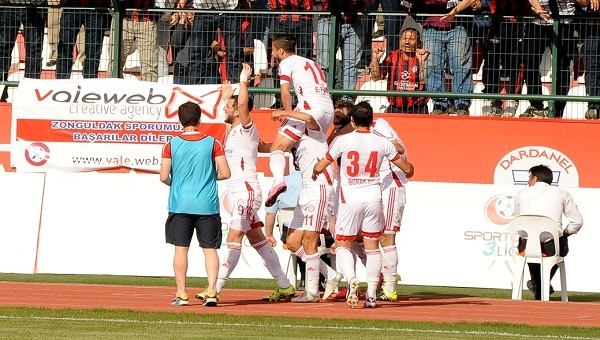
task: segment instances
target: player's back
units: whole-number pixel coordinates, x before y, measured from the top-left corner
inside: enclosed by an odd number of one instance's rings
[[[302,180],[305,185],[319,185],[323,184],[332,185],[333,177],[333,166],[328,166],[323,175],[318,177],[316,181],[312,180],[313,167],[318,161],[324,157],[327,152],[328,147],[327,146],[326,137],[322,131],[318,130],[307,130],[305,134],[296,145],[295,155],[299,169],[302,175]]]
[[[380,171],[384,158],[395,159],[398,157],[398,153],[392,143],[388,140],[369,131],[365,132],[358,131],[354,131],[348,134],[337,137],[331,144],[327,157],[331,160],[341,157],[340,162],[340,172],[341,196],[346,203],[357,203],[381,200]]]
[[[331,112],[330,121],[324,123],[319,121],[323,130],[326,131],[330,128],[333,117],[333,103],[329,91],[326,78],[320,67],[313,61],[297,55],[291,55],[280,62],[279,69],[280,79],[282,83],[291,83],[298,99],[297,109],[304,112],[306,111],[315,110]]]

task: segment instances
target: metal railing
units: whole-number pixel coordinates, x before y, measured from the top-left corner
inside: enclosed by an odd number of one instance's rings
[[[5,41],[0,41],[0,85],[17,86],[19,77],[67,78],[77,74],[87,78],[128,76],[150,81],[166,81],[183,84],[218,83],[225,79],[237,82],[242,61],[252,63],[262,79],[273,77],[273,85],[250,88],[251,93],[275,95],[279,93],[276,67],[270,58],[269,38],[274,34],[290,32],[297,37],[299,54],[315,60],[325,71],[331,94],[336,97],[351,98],[369,96],[409,98],[425,97],[446,108],[456,103],[484,100],[493,102],[527,100],[536,102],[548,101],[549,117],[555,116],[558,101],[600,103],[600,96],[567,95],[572,82],[576,82],[585,36],[600,20],[588,17],[566,17],[571,23],[555,20],[549,27],[531,24],[532,17],[509,18],[458,16],[449,27],[439,29],[428,26],[426,13],[412,16],[418,24],[422,47],[429,49],[429,57],[422,65],[424,72],[423,87],[416,85],[412,90],[387,90],[392,84],[381,90],[363,90],[358,85],[369,79],[371,47],[382,48],[387,56],[402,45],[400,32],[385,32],[383,39],[363,38],[371,34],[367,28],[383,16],[390,20],[397,19],[398,28],[406,21],[407,13],[367,13],[354,22],[343,15],[322,11],[299,12],[249,9],[145,9],[125,8],[124,2],[112,0],[112,8],[62,8],[57,38],[51,36],[49,12],[59,7],[27,7],[0,3],[0,37]],[[82,61],[74,57],[75,38],[83,25],[85,31],[84,56]],[[7,58],[6,53],[12,34],[18,37],[16,47],[20,53],[23,46],[27,57]],[[546,62],[541,68],[548,74],[540,74],[537,65],[526,65],[542,58],[546,45],[550,48],[551,63]],[[46,30],[45,36],[48,42],[40,48],[39,33],[40,16]],[[414,77],[406,72],[395,79],[398,84],[414,85],[402,77]],[[550,94],[544,95],[538,87],[531,95],[533,86],[548,85]],[[473,84],[485,84],[484,93],[474,93]],[[481,17],[494,24],[489,27],[477,25]],[[481,58],[498,61],[479,67]],[[520,94],[525,83],[530,94]],[[531,74],[539,78],[539,85],[532,81]],[[572,59],[573,72],[567,70]],[[179,34],[180,41],[174,41],[175,33]],[[504,34],[503,30],[510,31],[512,35]],[[384,65],[382,56],[378,64]],[[500,83],[491,84],[490,79]]]

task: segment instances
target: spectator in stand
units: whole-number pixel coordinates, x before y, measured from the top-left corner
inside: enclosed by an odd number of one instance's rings
[[[188,70],[190,74],[185,84],[206,84],[213,83],[205,77],[209,72],[214,63],[218,64],[218,60],[210,56],[212,52],[212,42],[218,39],[218,30],[220,30],[223,36],[226,48],[226,56],[225,54],[227,74],[226,79],[233,83],[237,83],[239,75],[242,69],[243,53],[241,28],[242,18],[240,14],[224,13],[217,15],[214,13],[200,12],[196,12],[194,16],[194,21],[192,25],[190,38],[188,40],[188,55],[190,62]],[[232,10],[240,8],[241,3],[237,0],[195,0],[193,3],[193,8],[203,10]],[[187,0],[179,0],[178,4],[178,8],[186,8],[187,4]],[[214,83],[215,84],[221,83],[219,81]]]
[[[336,51],[330,51],[329,40],[332,35],[330,31],[330,24],[331,20],[329,16],[321,17],[318,22],[317,35],[317,64],[327,73],[332,71],[336,80],[337,89],[340,87],[345,90],[355,90],[358,74],[358,64],[361,58],[362,46],[364,38],[361,20],[361,16],[357,13],[363,11],[370,2],[367,0],[363,1],[323,0],[322,10],[328,11],[337,16],[339,40],[336,45],[342,47],[341,87],[338,77],[335,77],[335,70],[330,70],[329,67],[330,56],[334,56]],[[345,101],[352,98],[349,96],[342,96]]]
[[[399,37],[397,34],[401,21],[401,17],[396,15],[386,15],[391,13],[396,14],[399,12],[409,12],[412,7],[412,3],[405,0],[375,0],[365,8],[365,14],[376,12],[378,12],[380,5],[382,9],[386,40],[387,44],[386,50],[399,50]],[[376,17],[373,15],[369,15],[364,18],[363,30],[364,42],[363,40],[361,61],[359,64],[359,68],[367,67],[372,57],[372,48],[373,30]],[[382,27],[378,27],[378,31],[382,31]]]
[[[8,77],[8,73],[10,69],[12,60],[12,53],[21,25],[24,27],[25,49],[26,53],[25,62],[25,77],[30,78],[40,78],[42,65],[42,52],[45,22],[44,18],[46,10],[42,8],[31,7],[33,5],[45,5],[46,0],[7,0],[5,6],[17,5],[22,4],[29,5],[29,7],[0,7],[0,18],[3,28],[0,32],[0,81],[6,81]],[[0,96],[5,97],[1,93]]]
[[[562,16],[574,16],[576,12],[576,0],[529,0],[533,10],[540,18],[535,18],[525,23],[524,53],[525,59],[525,70],[524,77],[527,84],[527,94],[542,95],[542,86],[539,67],[545,50],[552,42],[554,36],[553,27],[553,17]],[[553,73],[557,76],[552,81],[557,83],[557,95],[567,95],[570,87],[570,60],[577,50],[575,35],[575,24],[572,23],[573,19],[565,18],[558,23],[558,39],[556,39],[558,53],[557,70]],[[530,100],[530,105],[521,116],[530,117],[550,117],[550,107],[544,108],[542,100]],[[555,101],[554,117],[562,118],[566,101]]]
[[[519,19],[514,17],[505,18],[501,15],[528,15],[529,5],[518,1],[511,2],[495,0],[464,0],[444,17],[442,21],[448,22],[454,19],[455,15],[471,7],[472,11],[480,12],[474,16],[473,32],[474,46],[479,45],[479,50],[483,53],[482,80],[484,86],[483,93],[500,93],[500,76],[508,76],[510,80],[506,93],[516,93],[518,70],[522,53],[518,50],[521,44],[516,37],[522,36],[522,25],[518,24]],[[496,99],[483,106],[482,111],[483,116],[514,116],[516,109],[516,101],[510,101],[505,108],[501,99]],[[479,65],[473,70],[477,73]]]
[[[290,14],[283,14],[273,19],[273,36],[281,34],[288,34],[292,36],[296,39],[296,54],[302,57],[312,60],[313,48],[313,25],[312,16],[307,13],[306,15]],[[314,0],[269,0],[270,9],[277,11],[314,11]],[[275,101],[274,108],[282,108],[281,99],[281,93],[275,94]],[[273,72],[273,79],[274,87],[279,87],[279,76],[278,72]],[[274,70],[278,69],[278,65],[274,65]]]
[[[429,52],[421,48],[421,34],[422,30],[421,25],[417,23],[409,16],[405,20],[401,30],[400,45],[400,49],[392,51],[387,55],[380,68],[378,60],[384,54],[381,49],[374,50],[374,57],[371,63],[371,79],[375,81],[382,79],[387,78],[387,91],[425,91],[425,77],[424,75],[425,63],[429,55]],[[386,110],[386,113],[411,113],[428,114],[427,104],[428,98],[424,97],[388,97],[389,105]]]
[[[587,95],[594,97],[600,97],[600,25],[598,12],[600,11],[600,0],[584,0],[582,6],[587,7],[588,11],[592,11],[594,18],[587,23],[587,31],[585,35],[585,54],[584,58],[585,70],[585,83]],[[598,119],[600,115],[600,102],[588,102],[588,109],[585,114],[585,119]]]
[[[111,0],[94,1],[86,0],[61,0],[61,5],[68,7],[78,7],[76,8],[64,8],[61,16],[58,47],[58,54],[56,70],[56,79],[66,79],[70,78],[73,65],[73,48],[82,25],[84,26],[86,32],[85,41],[85,49],[86,57],[83,63],[83,78],[97,78],[105,33],[110,27],[110,16],[107,8],[111,6]],[[90,7],[90,9],[81,9],[81,7]]]
[[[447,58],[449,68],[452,75],[452,93],[471,93],[473,88],[472,75],[472,55],[471,44],[465,20],[452,20],[448,22],[442,21],[442,15],[432,15],[426,19],[423,25],[424,31],[422,38],[424,49],[431,53],[427,61],[426,76],[426,87],[429,92],[446,92],[445,85],[445,62]],[[433,114],[469,115],[470,100],[465,98],[455,99],[452,106],[447,98],[433,98]],[[453,8],[459,4],[458,0],[424,0],[425,9],[420,11],[437,14],[445,14],[449,8]]]
[[[171,35],[170,40],[174,57],[173,72],[173,84],[184,84],[188,76],[187,72],[187,68],[189,64],[187,42],[191,33],[191,22],[193,22],[193,13],[177,12],[172,14],[170,24],[171,22]]]
[[[60,6],[60,0],[48,0],[48,4],[50,7],[48,8],[47,25],[48,44],[50,49],[46,66],[49,67],[55,66],[57,62],[59,36],[60,20],[62,13],[62,9]],[[76,43],[78,54],[77,59],[82,65],[85,58],[85,48],[84,44],[85,38],[85,29],[81,26]]]
[[[122,13],[122,42],[120,48],[121,68],[118,73],[121,79],[123,75],[123,67],[128,56],[134,53],[136,49],[139,53],[141,69],[141,80],[154,82],[158,82],[158,21],[160,18],[160,13],[156,12],[151,12],[147,10],[156,7],[165,7],[165,0],[130,0],[128,5],[137,9],[132,10],[128,10]],[[109,55],[108,74],[112,76],[114,64],[114,45],[110,44]]]

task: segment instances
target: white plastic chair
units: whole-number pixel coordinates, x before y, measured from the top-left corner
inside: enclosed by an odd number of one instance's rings
[[[516,238],[519,231],[526,231],[528,240],[523,257],[516,253],[513,257],[514,263],[514,273],[512,295],[512,300],[522,300],[524,274],[526,263],[539,263],[541,271],[541,301],[549,301],[550,281],[550,275],[551,269],[554,265],[558,265],[560,273],[561,289],[561,301],[568,301],[564,257],[559,256],[559,226],[555,221],[545,216],[529,215],[522,215],[513,220],[511,224],[511,234]],[[555,246],[555,256],[543,256],[540,242],[540,236],[545,233],[549,233],[554,240]]]

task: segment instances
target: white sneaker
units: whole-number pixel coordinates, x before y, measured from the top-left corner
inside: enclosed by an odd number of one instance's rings
[[[305,292],[300,295],[296,297],[291,299],[291,302],[299,303],[318,302],[320,301],[320,297],[317,293],[317,295],[313,295],[309,293]]]
[[[347,303],[350,308],[354,308],[357,306],[359,298],[358,296],[358,292],[360,283],[356,278],[354,278],[349,282],[347,291],[346,300]]]
[[[322,299],[325,300],[329,298],[333,293],[338,286],[339,283],[343,277],[344,276],[340,273],[336,273],[336,276],[332,279],[328,280],[326,284],[324,293]]]

